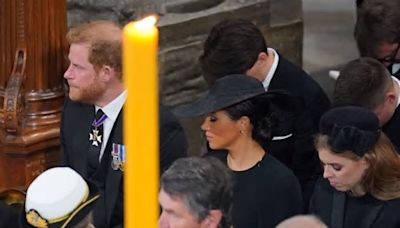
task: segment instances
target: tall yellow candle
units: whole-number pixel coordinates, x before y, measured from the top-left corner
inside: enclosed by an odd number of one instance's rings
[[[128,90],[128,97],[124,109],[124,141],[126,148],[126,160],[124,178],[124,210],[125,216],[124,227],[133,228],[153,228],[157,227],[158,213],[159,208],[157,199],[159,184],[159,151],[158,114],[158,88],[157,65],[158,31],[155,25],[157,17],[151,16],[138,21],[132,22],[126,25],[123,30],[123,74],[124,82]]]

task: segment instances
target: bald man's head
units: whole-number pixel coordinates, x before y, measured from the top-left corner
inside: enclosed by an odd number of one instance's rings
[[[287,219],[283,221],[276,226],[276,228],[328,228],[322,221],[315,216],[313,215],[298,215]]]

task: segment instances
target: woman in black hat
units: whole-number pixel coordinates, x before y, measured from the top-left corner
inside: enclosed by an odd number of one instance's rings
[[[400,158],[390,141],[380,129],[378,120],[375,114],[364,108],[352,106],[345,106],[332,109],[322,116],[320,123],[320,134],[316,138],[316,147],[324,169],[323,178],[318,181],[310,204],[310,212],[320,216],[325,223],[334,228],[367,227],[380,227],[389,228],[400,227],[400,218],[398,214],[400,210]]]
[[[302,208],[302,199],[300,186],[297,179],[289,169],[272,156],[268,154],[268,150],[261,145],[270,140],[271,118],[271,105],[270,100],[279,95],[265,91],[261,83],[257,80],[245,75],[230,75],[217,80],[205,97],[189,105],[178,108],[175,113],[180,116],[195,116],[206,115],[201,127],[204,132],[210,147],[214,149],[226,149],[229,153],[222,159],[233,172],[236,182],[234,189],[233,212],[233,227],[240,228],[274,227],[283,220],[301,212]]]

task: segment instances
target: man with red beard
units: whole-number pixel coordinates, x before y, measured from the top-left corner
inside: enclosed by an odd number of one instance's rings
[[[63,112],[61,124],[61,138],[63,153],[63,165],[71,167],[84,177],[96,183],[101,193],[100,198],[93,209],[94,227],[123,227],[123,175],[126,150],[123,142],[122,119],[122,109],[127,96],[127,92],[122,81],[121,52],[122,30],[118,25],[108,21],[95,21],[72,28],[67,35],[67,40],[70,45],[68,58],[70,62],[69,66],[64,75],[69,85],[69,95],[65,102]],[[163,107],[160,107],[160,171],[166,170],[175,159],[186,156],[187,145],[183,130],[172,113]]]

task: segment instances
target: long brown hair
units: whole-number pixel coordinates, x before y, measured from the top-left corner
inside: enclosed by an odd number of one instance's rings
[[[365,154],[364,157],[369,164],[369,168],[367,169],[364,177],[362,183],[366,191],[376,198],[382,200],[391,200],[396,198],[400,198],[400,158],[394,147],[386,135],[382,133],[378,141],[375,145],[372,150]]]
[[[379,139],[371,150],[366,153],[363,157],[369,165],[364,174],[361,183],[365,191],[377,199],[385,201],[400,198],[400,157],[393,145],[384,133],[381,133]],[[343,152],[341,151],[334,151],[329,145],[327,135],[318,135],[315,140],[315,144],[316,148],[326,148],[338,155],[354,160],[360,159],[361,158],[350,151]],[[355,156],[349,156],[349,154],[353,155]]]

